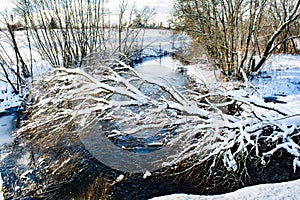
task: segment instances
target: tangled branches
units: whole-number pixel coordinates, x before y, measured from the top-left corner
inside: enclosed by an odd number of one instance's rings
[[[150,160],[146,164],[160,167],[176,165],[180,163],[191,163],[187,170],[210,160],[212,170],[218,164],[222,163],[224,169],[228,172],[241,171],[246,167],[246,160],[251,152],[264,164],[265,158],[270,156],[280,149],[286,150],[294,159],[294,170],[300,165],[299,156],[300,151],[299,138],[300,115],[291,113],[277,105],[271,104],[236,93],[222,92],[208,92],[204,90],[196,89],[180,92],[170,86],[154,80],[149,81],[137,74],[135,70],[120,62],[118,66],[113,67],[99,66],[94,71],[93,77],[82,69],[74,69],[58,68],[36,83],[34,94],[36,99],[32,109],[32,113],[28,122],[19,132],[20,133],[30,129],[34,136],[38,137],[39,133],[49,130],[47,134],[56,134],[66,127],[71,128],[79,135],[98,131],[97,137],[103,139],[110,140],[116,144],[110,146],[112,155],[117,148],[124,150],[118,156],[125,156],[124,151],[134,149],[133,146],[118,146],[119,137],[133,137],[138,140],[142,138],[144,143],[150,137],[145,135],[150,134],[157,139],[161,148],[157,150],[168,149],[160,152],[165,156]],[[137,168],[150,169],[140,160],[134,160],[139,154],[133,154],[130,158],[135,162],[139,162]],[[98,144],[109,145],[104,142]],[[263,144],[268,148],[262,148]]]

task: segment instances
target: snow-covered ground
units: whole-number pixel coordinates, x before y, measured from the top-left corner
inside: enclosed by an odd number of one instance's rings
[[[254,86],[258,88],[257,93],[254,95],[267,101],[275,101],[274,103],[281,107],[285,109],[290,113],[296,114],[300,114],[300,55],[272,55],[263,69],[262,74],[258,77],[253,77],[250,81]]]
[[[265,184],[259,185],[243,188],[234,192],[221,195],[203,196],[199,195],[175,194],[161,197],[157,197],[150,200],[300,200],[300,180],[296,180],[294,181],[286,182],[282,183],[270,184]]]
[[[205,82],[208,87],[226,87],[227,94],[233,96],[241,96],[246,97],[256,102],[262,102],[267,103],[278,109],[283,110],[290,115],[300,115],[300,55],[286,55],[272,55],[269,59],[262,70],[260,75],[256,75],[249,77],[249,83],[242,85],[237,82],[235,83],[229,82],[225,84],[221,83],[216,78],[219,72],[203,68],[203,65],[196,65],[188,66],[188,74],[196,79],[200,83]],[[244,86],[245,89],[236,89],[240,86]]]
[[[24,94],[15,94],[11,85],[7,82],[6,75],[1,66],[0,71],[0,113],[5,112],[8,108],[18,107],[22,104]],[[8,62],[11,58],[12,65],[10,70],[7,66],[4,66],[8,74],[10,80],[14,83],[16,83],[16,76],[13,71],[14,70],[16,72],[15,60],[13,58],[15,57],[15,53],[13,48],[7,40],[5,34],[7,33],[3,31],[4,32],[0,32],[0,42],[1,46],[0,50],[1,58],[4,57]],[[32,48],[32,67],[33,77],[27,79],[27,82],[31,82],[31,78],[36,78],[48,71],[52,69],[48,62],[44,61],[36,50]],[[26,35],[24,31],[18,31],[15,33],[18,44],[19,49],[23,58],[27,63],[29,69],[30,52],[28,46],[26,43]],[[6,40],[2,39],[5,38]]]

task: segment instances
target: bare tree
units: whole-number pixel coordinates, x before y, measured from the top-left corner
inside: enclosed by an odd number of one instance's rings
[[[17,6],[16,10],[20,15],[24,17],[25,23],[31,32],[32,38],[36,47],[44,59],[48,60],[53,66],[69,66],[80,65],[85,57],[89,54],[95,51],[99,44],[103,43],[101,36],[103,35],[102,31],[103,23],[100,19],[104,16],[102,5],[103,7],[103,0],[81,1],[70,0],[64,1],[57,0],[51,1],[35,1],[19,0]]]
[[[42,57],[50,62],[54,66],[80,66],[87,56],[95,53],[99,56],[117,53],[120,55],[130,56],[141,32],[134,27],[130,27],[136,10],[134,7],[130,8],[126,0],[120,1],[119,10],[116,11],[118,18],[117,29],[113,29],[114,25],[110,20],[111,16],[115,13],[111,13],[107,7],[104,0],[98,0],[84,1],[70,0],[64,1],[56,0],[52,1],[40,0],[31,1],[25,0],[19,0],[17,9],[16,10],[20,15],[24,17],[24,22],[30,31],[34,42]],[[151,9],[145,9],[141,15],[143,19],[149,19],[154,12],[147,12]],[[118,39],[117,43],[113,40]]]
[[[277,13],[277,22],[279,25],[271,35],[265,45],[265,48],[261,57],[258,63],[255,68],[256,71],[261,69],[263,65],[267,59],[271,54],[276,49],[278,45],[282,43],[284,44],[289,40],[299,37],[300,36],[288,36],[286,32],[290,32],[288,30],[290,26],[290,24],[294,22],[300,18],[300,1],[282,1],[276,2],[278,1],[271,2],[270,6],[275,8],[274,10],[270,10],[276,13]],[[282,9],[279,9],[277,6],[278,3],[280,3]],[[282,36],[280,40],[280,37],[283,33],[283,38]]]
[[[136,9],[135,5],[129,5],[128,0],[120,0],[119,9],[117,12],[118,21],[117,28],[118,48],[119,58],[124,61],[134,55],[139,54],[144,47],[143,39],[145,31],[145,26],[139,26],[142,24],[147,24],[155,14],[155,10],[148,7],[144,7],[144,9],[140,11]],[[139,20],[140,24],[137,23],[137,19]]]
[[[32,73],[29,70],[28,65],[32,64],[31,60],[26,60],[26,58],[22,53],[19,47],[22,43],[17,35],[18,29],[23,30],[24,28],[21,23],[14,23],[12,19],[12,15],[8,15],[8,13],[2,13],[1,15],[3,20],[2,22],[5,26],[5,31],[1,32],[0,49],[0,64],[6,80],[11,86],[15,94],[19,94],[22,90],[25,85],[25,79],[31,77]],[[13,51],[13,55],[9,54]]]
[[[221,68],[223,73],[228,77],[234,76],[241,79],[243,73],[249,74],[250,72],[259,70],[269,56],[274,50],[274,46],[294,37],[284,35],[289,26],[299,18],[299,1],[273,1],[265,0],[261,1],[255,0],[227,0],[215,1],[177,0],[175,6],[175,14],[176,18],[175,23],[176,27],[185,31],[198,41],[200,45],[204,47],[209,58],[214,62],[213,64]],[[271,22],[271,32],[265,32],[266,24]],[[282,34],[284,37],[279,38]],[[263,39],[265,36],[267,40]],[[280,3],[280,9],[278,6]]]

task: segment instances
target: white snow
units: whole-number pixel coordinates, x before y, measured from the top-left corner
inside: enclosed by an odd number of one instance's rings
[[[5,112],[5,110],[14,107],[19,107],[23,100],[22,98],[26,95],[22,91],[19,95],[15,94],[10,84],[6,80],[5,74],[2,68],[0,68],[0,112]],[[33,49],[31,53],[33,58],[32,61],[32,69],[33,77],[27,79],[26,81],[29,83],[32,81],[32,78],[35,79],[39,77],[43,74],[53,69],[48,62],[44,61],[41,57],[38,52]],[[27,63],[29,71],[31,71],[29,64],[30,52],[29,46],[23,43],[26,41],[26,35],[23,31],[19,31],[15,33],[18,44],[23,57]],[[3,57],[7,57],[14,58],[14,50],[9,43],[3,40],[0,40],[1,44],[5,50],[5,55],[2,49],[0,51],[1,54],[3,54]],[[16,77],[12,71],[5,67],[7,71],[10,80],[15,83],[16,81]],[[0,37],[4,37],[5,32],[0,32]],[[16,71],[16,66],[11,66],[12,69]]]
[[[150,200],[243,200],[282,200],[286,199],[291,200],[300,200],[300,179],[298,180],[281,183],[271,184],[265,184],[248,187],[240,189],[234,192],[220,195],[213,195],[209,196],[180,194],[176,194],[160,197],[155,197]]]
[[[147,179],[146,178],[151,176],[152,175],[150,171],[149,173],[148,169],[144,174],[143,177],[143,179]]]
[[[19,107],[21,104],[22,103],[24,94],[16,95],[13,91],[12,87],[6,82],[0,81],[0,112],[5,112],[5,110],[14,107]],[[35,79],[39,77],[43,74],[53,69],[50,65],[50,64],[40,59],[40,60],[33,64],[33,78]],[[1,80],[5,80],[5,77],[4,77],[2,72],[0,68],[0,78]],[[28,82],[32,81],[29,78]]]
[[[69,162],[70,162],[71,158],[68,158],[68,159],[61,163],[61,165],[56,168],[52,173],[53,175],[57,173],[56,172],[62,168]]]
[[[0,172],[0,200],[4,200],[4,195],[3,188],[4,190],[4,185],[1,174]]]
[[[116,182],[120,182],[124,179],[124,175],[123,174],[119,175],[116,179]]]
[[[23,179],[27,180],[25,179],[27,179],[27,175],[29,175],[33,173],[33,170],[27,170],[29,171],[25,171],[25,172],[21,174],[20,178]]]
[[[163,142],[152,142],[150,143],[146,144],[149,146],[163,146]]]
[[[189,65],[187,68],[187,74],[195,79],[196,82],[201,84],[205,84],[208,88],[212,87],[216,87],[216,83],[219,87],[220,83],[217,77],[220,75],[220,71],[218,70],[209,69],[207,68],[207,64],[196,64],[194,65]]]
[[[161,30],[149,29],[145,32],[144,39],[144,44],[147,48],[143,51],[143,54],[153,56],[157,55],[157,50],[162,50],[170,52],[174,51],[176,49],[187,49],[191,41],[190,37],[184,34],[173,34],[173,30]]]
[[[11,154],[11,152],[2,152],[1,150],[0,157],[0,161],[1,161]]]
[[[266,77],[270,75],[270,78],[259,79],[258,77],[248,81],[256,87],[258,92],[254,93],[244,100],[252,99],[253,103],[259,104],[264,101],[264,97],[275,95],[279,101],[286,102],[283,104],[269,103],[270,108],[274,107],[282,110],[292,115],[288,118],[277,118],[277,122],[283,122],[287,125],[292,125],[299,126],[300,102],[300,56],[286,55],[277,55],[271,57],[266,66],[262,72]],[[183,199],[251,199],[300,199],[300,180],[277,184],[270,184],[255,186],[244,188],[235,192],[222,195],[210,196],[197,196],[181,194],[176,194],[169,196],[153,199]],[[154,55],[158,55],[151,48],[158,49],[162,49],[172,51],[174,45],[175,49],[181,43],[172,44],[172,37],[177,37],[166,31],[148,30],[145,39],[149,44],[150,48],[144,51],[143,54]],[[22,101],[22,96],[14,95],[9,84],[0,81],[0,112],[4,112],[7,108],[19,106]],[[161,66],[161,63],[152,63],[153,67],[146,70],[156,71],[159,76],[149,76],[145,78],[155,81],[158,79],[166,80],[166,84],[178,84],[181,80],[170,80],[164,76],[166,71],[176,74],[177,67],[172,66],[179,64],[170,60],[170,66]],[[187,73],[195,78],[200,83],[218,84],[213,71],[203,69],[199,70],[199,65],[188,66]],[[36,62],[34,64],[33,73],[35,78],[52,69],[47,62],[43,61],[39,57],[35,57]],[[17,161],[19,164],[28,165],[30,161],[29,154],[27,154]],[[233,92],[235,96],[240,95],[242,101],[244,92],[241,89],[238,93],[235,89]],[[235,163],[229,162],[229,158],[227,168],[235,168]],[[143,176],[144,179],[152,174],[147,170]],[[0,174],[0,189],[2,188],[3,182]],[[66,160],[58,169],[64,166],[70,160]],[[125,177],[121,175],[116,179],[121,181]],[[3,200],[3,194],[1,189],[0,194],[0,200]],[[137,69],[138,72],[145,73],[144,69]],[[299,166],[299,161],[295,159],[294,164]],[[186,38],[182,37],[182,42],[186,42]],[[193,106],[190,106],[191,112],[193,114]],[[267,116],[273,113],[263,113]],[[233,157],[229,153],[228,158]],[[205,115],[207,113],[197,113]],[[2,141],[0,137],[0,146]],[[174,107],[178,106],[173,104]]]
[[[26,152],[26,153],[16,160],[16,165],[21,166],[28,166],[30,164],[31,160],[30,156],[31,158],[31,156],[29,152]]]
[[[271,96],[276,96],[279,101],[286,102],[279,105],[295,113],[300,113],[300,85],[299,87],[300,79],[300,55],[272,55],[265,66],[262,71],[261,76],[265,78],[254,77],[250,82],[257,88],[260,93],[255,95],[261,98]]]
[[[20,186],[15,186],[14,191],[16,191],[16,192],[22,189],[21,188]]]

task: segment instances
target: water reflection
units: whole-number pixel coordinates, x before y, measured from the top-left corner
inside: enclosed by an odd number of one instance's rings
[[[10,134],[16,127],[16,122],[17,116],[15,115],[10,115],[6,116],[0,117],[0,146],[4,144],[12,142],[13,140],[12,136]]]
[[[146,61],[135,66],[136,71],[144,78],[150,81],[153,81],[162,83],[168,85],[170,85],[179,89],[185,86],[186,82],[186,78],[183,74],[178,72],[178,67],[182,66],[178,60],[174,60],[171,56],[167,56],[155,59]]]

